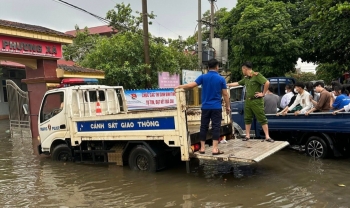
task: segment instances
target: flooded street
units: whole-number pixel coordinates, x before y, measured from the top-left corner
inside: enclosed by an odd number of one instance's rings
[[[128,167],[85,165],[55,162],[48,158],[39,158],[33,154],[31,139],[11,139],[9,134],[4,132],[8,129],[8,121],[0,121],[0,137],[1,141],[0,152],[0,207],[7,207],[153,207],[181,207],[185,208],[200,207],[323,207],[350,207],[349,189],[350,185],[350,159],[339,159],[317,160],[307,157],[303,154],[287,149],[283,150],[252,166],[242,166],[212,163],[202,164],[198,167],[193,165],[191,174],[186,174],[185,163],[180,163],[158,173],[148,173],[131,171]],[[344,188],[338,184],[345,184]]]

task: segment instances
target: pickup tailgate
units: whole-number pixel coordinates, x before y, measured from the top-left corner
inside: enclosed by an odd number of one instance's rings
[[[261,139],[252,139],[248,141],[243,141],[240,139],[232,139],[228,140],[226,144],[219,144],[219,149],[224,152],[224,154],[218,155],[212,155],[211,147],[206,147],[206,151],[205,154],[200,154],[198,151],[190,154],[190,157],[195,158],[206,160],[230,161],[234,162],[247,163],[256,163],[271,155],[289,145],[289,143],[285,141],[275,141],[274,143],[266,142],[261,142]]]

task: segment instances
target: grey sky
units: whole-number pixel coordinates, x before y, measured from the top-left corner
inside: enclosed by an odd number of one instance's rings
[[[0,10],[0,19],[37,25],[64,32],[69,30],[73,30],[76,23],[80,27],[90,27],[103,25],[103,22],[85,13],[58,3],[53,0],[2,0]],[[193,34],[196,25],[198,0],[148,0],[148,10],[154,12],[157,16],[149,30],[153,35],[158,36],[176,38],[180,35],[185,38]],[[130,3],[133,11],[142,11],[141,0],[126,0],[122,1],[116,0],[64,0],[70,3],[102,17],[104,17],[108,10],[113,9],[116,3],[124,2],[126,4]],[[237,0],[217,0],[216,4],[218,8],[227,7],[230,11],[236,4]],[[202,0],[202,13],[211,8],[208,0]]]

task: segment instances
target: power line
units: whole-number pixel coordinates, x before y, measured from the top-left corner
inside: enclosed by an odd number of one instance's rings
[[[151,20],[154,21],[160,25],[161,26],[173,33],[179,36],[182,36],[180,35],[166,27],[161,24],[157,21],[155,20]]]
[[[105,23],[106,24],[110,25],[111,21],[109,20],[92,13],[80,7],[74,5],[62,0],[53,0],[54,2],[62,4],[66,6],[68,6],[77,10],[81,11],[90,15]],[[156,38],[154,38],[148,35],[145,35],[137,31],[133,32],[142,36],[147,37],[151,40],[156,40]],[[119,26],[129,31],[131,31],[132,30],[128,27],[124,25],[119,24]]]
[[[62,0],[52,0],[56,2],[57,2],[57,1],[61,3],[69,6],[75,9],[79,10],[88,14],[106,23],[110,23],[110,21],[105,19],[106,18],[103,18],[99,16],[87,11],[87,10],[84,9],[74,5]]]

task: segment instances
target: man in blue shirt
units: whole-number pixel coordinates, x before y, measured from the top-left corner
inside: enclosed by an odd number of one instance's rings
[[[335,101],[332,104],[332,110],[338,110],[344,108],[344,106],[350,104],[350,97],[346,95],[347,91],[342,85],[337,85],[335,86],[334,87],[334,94],[336,97]]]
[[[221,99],[223,96],[226,106],[226,112],[230,114],[230,107],[229,96],[227,91],[227,87],[225,79],[218,73],[219,65],[218,61],[215,59],[211,59],[208,63],[209,70],[207,74],[204,74],[200,76],[193,82],[184,85],[180,85],[175,88],[175,90],[180,88],[185,89],[192,88],[197,86],[202,85],[202,98],[200,135],[201,141],[201,148],[199,151],[200,155],[205,153],[205,143],[210,121],[211,119],[212,125],[212,154],[216,155],[225,153],[218,149],[218,140],[220,136],[220,131],[222,116],[222,108]]]

